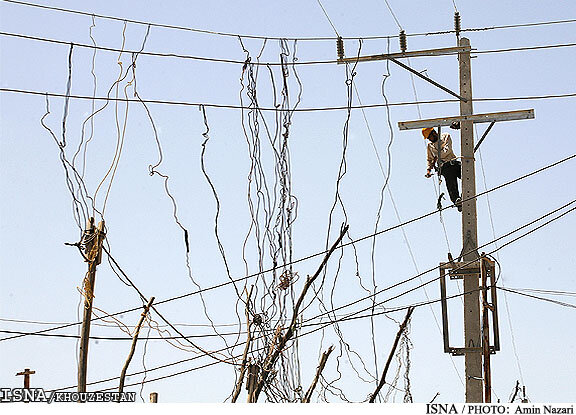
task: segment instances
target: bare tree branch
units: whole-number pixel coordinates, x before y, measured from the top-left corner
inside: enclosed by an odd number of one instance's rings
[[[247,356],[251,342],[251,330],[250,315],[249,311],[251,297],[254,286],[252,285],[249,293],[247,298],[245,316],[246,314],[247,330],[247,336],[246,343],[243,355],[239,378],[237,382],[235,390],[232,398],[232,402],[235,403],[241,391],[242,385],[247,363]]]
[[[276,347],[271,349],[263,365],[260,377],[253,396],[252,402],[257,402],[260,393],[266,383],[268,377],[272,371],[276,362],[286,345],[293,335],[296,329],[300,308],[309,289],[315,280],[322,271],[331,255],[338,246],[350,227],[348,225],[344,225],[338,238],[326,254],[322,262],[312,277],[308,276],[301,293],[293,309],[293,314],[291,322],[284,335],[279,335],[280,338]]]
[[[327,351],[323,352],[317,369],[315,377],[313,381],[302,400],[303,403],[310,403],[310,399],[318,381],[321,374],[326,364],[328,358],[330,354],[333,350],[333,346],[330,346]]]
[[[134,354],[139,333],[144,320],[155,298],[156,297],[151,297],[141,314],[141,316],[134,333],[130,351],[126,361],[121,372],[119,386],[118,390],[119,394],[119,400],[123,391],[125,378],[128,367]]]
[[[386,375],[392,360],[399,341],[402,334],[406,327],[409,320],[414,309],[413,307],[410,307],[407,312],[404,320],[400,327],[395,339],[394,343],[389,355],[385,366],[379,383],[376,389],[371,396],[369,402],[374,403],[377,396],[383,386],[384,386],[385,382]]]

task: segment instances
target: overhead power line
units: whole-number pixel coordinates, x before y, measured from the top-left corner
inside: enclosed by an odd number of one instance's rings
[[[335,41],[334,37],[319,36],[315,37],[272,36],[256,35],[234,33],[195,28],[178,25],[158,23],[125,18],[88,12],[32,3],[16,0],[2,0],[2,2],[32,7],[64,13],[80,15],[116,21],[167,29],[178,30],[210,35],[230,37],[236,38],[280,40],[317,41]],[[460,32],[471,32],[497,30],[502,29],[523,28],[550,25],[574,23],[576,19],[566,19],[564,20],[549,21],[493,26],[475,28],[461,29]],[[370,35],[359,37],[343,37],[344,40],[372,40],[396,38],[399,35]],[[406,36],[421,36],[444,35],[455,33],[454,29],[453,30],[439,31],[408,34]]]
[[[127,376],[133,376],[173,366],[202,358],[202,355],[197,355],[186,359],[183,359],[148,369],[145,371],[139,371],[131,373]],[[319,330],[323,329],[334,323],[332,322],[313,323],[303,324],[298,327],[303,328],[316,327],[308,332],[301,332],[295,335],[293,339],[298,339],[314,333]],[[441,298],[413,304],[393,308],[373,314],[379,315],[392,313],[405,310],[411,307],[419,307],[432,304],[441,301]],[[147,380],[143,383],[151,382],[175,376],[220,363],[216,361],[205,365],[188,369],[164,376]],[[245,342],[241,342],[232,346],[224,347],[215,351],[216,353],[220,353],[232,350],[245,344]],[[120,378],[117,376],[87,383],[88,386],[113,381]],[[343,317],[341,322],[356,320],[363,318],[370,317],[368,314],[361,316],[355,316],[352,318]],[[67,389],[76,388],[77,385],[70,385],[70,386],[49,390],[49,392],[61,391]],[[447,297],[447,299],[453,299],[464,295],[467,293],[460,293]],[[266,350],[269,346],[263,346],[252,351],[255,352]],[[131,385],[139,385],[143,382],[138,382]],[[241,354],[234,357],[240,359]]]
[[[67,95],[63,93],[44,92],[40,91],[9,88],[0,88],[0,92],[43,96],[84,100],[130,103],[139,103],[182,106],[206,107],[226,109],[245,110],[271,111],[276,112],[282,111],[282,109],[274,107],[257,107],[227,104],[197,103],[182,101],[176,101],[152,99],[138,99],[107,97],[97,97],[81,95]],[[334,111],[353,109],[358,109],[381,108],[389,106],[403,106],[433,104],[446,103],[453,103],[460,102],[456,99],[446,99],[442,100],[415,101],[409,102],[390,102],[386,104],[370,104],[351,106],[311,107],[307,108],[299,108],[291,109],[291,112],[311,112]],[[485,98],[476,98],[472,100],[475,102],[523,101],[550,99],[571,98],[576,97],[576,93],[537,95],[517,97]]]
[[[483,195],[512,184],[570,160],[576,158],[576,153],[563,159],[548,165],[502,184],[493,188],[477,194],[475,197],[463,200],[463,202],[477,198]],[[376,232],[339,245],[343,248],[347,246],[353,245],[361,241],[369,239],[418,221],[435,214],[439,211],[436,210],[412,219]],[[275,269],[291,265],[308,260],[326,253],[326,251],[323,251],[301,258],[297,260],[268,269],[255,274],[233,280],[233,282],[240,282],[261,274],[273,271]],[[183,298],[202,292],[218,288],[233,283],[229,281],[212,287],[203,288],[203,290],[185,294],[168,299],[156,302],[157,305]],[[452,208],[452,206],[442,207],[441,211]],[[490,245],[493,241],[488,243]]]
[[[41,325],[48,325],[55,326],[67,324],[81,324],[74,322],[52,322],[44,321],[28,320],[18,319],[0,318],[0,321],[15,323],[19,323]],[[234,327],[238,324],[216,324],[212,325],[208,324],[200,324],[178,323],[174,323],[175,326],[192,327]],[[101,327],[115,328],[119,327],[115,324],[111,324],[95,323],[94,325]],[[158,327],[168,327],[168,325],[158,325]],[[127,327],[133,328],[137,326],[124,325]]]
[[[0,333],[13,334],[17,334],[44,337],[70,338],[74,339],[78,339],[82,336],[67,334],[55,334],[32,332],[27,332],[11,330],[4,330],[0,329]],[[234,333],[229,333],[189,335],[185,335],[184,338],[203,338],[225,336],[237,336],[239,332],[232,332]],[[90,340],[98,340],[121,341],[132,341],[133,337],[126,336],[122,337],[91,336],[90,335]],[[182,339],[182,336],[149,337],[138,336],[138,340],[173,340]]]
[[[542,297],[531,294],[526,293],[516,290],[508,288],[500,287],[496,287],[499,289],[503,291],[510,292],[519,295],[539,300],[556,304],[565,307],[572,308],[576,308],[576,305],[560,301]]]
[[[443,299],[435,299],[409,305],[392,308],[367,315],[355,315],[358,313],[352,313],[338,320],[338,322],[354,321],[362,318],[366,318],[375,315],[380,315],[392,313],[405,310],[411,307],[420,307],[439,302]],[[137,382],[126,386],[135,386],[144,383],[148,383],[184,374],[220,363],[221,362],[215,361],[203,365],[155,378],[145,380],[141,382]],[[300,338],[312,334],[329,326],[335,323],[333,320],[325,323],[312,323],[304,324],[300,327],[304,327],[319,326],[311,330],[296,335],[295,338]],[[517,291],[500,287],[495,287],[499,289],[534,298],[539,300],[548,301],[563,306],[576,309],[576,305],[525,294]],[[198,359],[202,356],[195,356],[190,358],[152,368],[147,370],[148,372]],[[108,382],[118,379],[118,376],[89,383],[90,385]],[[449,296],[445,299],[451,299],[463,296],[470,293],[466,292]],[[231,348],[240,346],[244,343],[240,343],[230,347],[221,349],[216,352],[222,352]],[[53,391],[57,391],[74,388],[76,385],[56,389]],[[144,373],[144,370],[139,372],[132,373],[128,376],[133,376]],[[532,230],[515,239],[521,238],[535,231]],[[110,390],[115,389],[115,387],[111,387],[103,390]],[[548,223],[559,218],[557,217],[548,222]],[[499,247],[498,250],[504,247]],[[539,226],[541,227],[547,224]]]
[[[163,300],[156,303],[158,305],[182,299],[194,295],[226,286],[230,284],[243,281],[264,273],[267,273],[279,268],[305,261],[315,257],[327,253],[323,251],[298,259],[286,264],[282,264],[267,270],[264,270],[258,273],[239,278],[216,285]],[[439,211],[432,211],[432,212],[374,233],[340,245],[340,248],[354,244],[363,240],[370,239],[374,237],[422,219],[437,213]],[[534,171],[476,195],[475,198],[506,186],[558,165],[572,159],[576,158],[576,154],[561,160]],[[501,239],[565,207],[575,202],[573,201],[551,212],[509,233],[496,239],[497,240]],[[99,320],[107,317],[111,317],[141,309],[141,306],[121,311],[102,317],[92,318],[92,321]],[[77,322],[38,331],[30,334],[37,334],[65,328],[77,325],[82,323]],[[408,282],[437,268],[436,267],[408,279],[404,280],[378,292],[375,295],[406,282]],[[545,225],[540,226],[517,238],[497,248],[494,252],[527,235]],[[24,336],[22,335],[16,335],[11,337],[0,339],[0,342]],[[122,274],[126,277],[128,277],[116,261],[111,257]],[[544,225],[555,220],[574,210],[574,208],[558,217],[553,219]],[[371,297],[369,296],[347,305],[347,306]],[[481,246],[486,246],[495,242],[495,240],[487,243]],[[445,210],[452,207],[445,207],[440,210]],[[180,338],[185,337],[180,334]],[[423,284],[426,285],[430,282]]]
[[[508,52],[527,51],[534,50],[551,49],[567,47],[572,47],[576,46],[576,43],[566,43],[564,44],[558,44],[546,45],[534,46],[522,47],[508,48],[488,50],[476,50],[471,53],[475,54],[490,54]]]
[[[522,292],[526,292],[544,294],[550,295],[565,296],[576,296],[576,292],[565,291],[557,290],[547,290],[543,289],[525,288],[509,287],[505,287],[516,291]]]
[[[48,43],[63,45],[68,47],[73,43],[75,47],[117,53],[135,54],[142,55],[165,58],[187,59],[201,61],[242,65],[247,64],[245,60],[206,57],[173,53],[167,53],[143,51],[135,51],[95,45],[93,44],[85,44],[22,34],[6,32],[0,32],[0,36],[10,37]],[[520,47],[489,50],[474,50],[473,54],[487,54],[508,52],[538,50],[571,47],[575,47],[576,43],[557,44]],[[309,65],[338,64],[339,60],[292,61],[289,65]],[[249,62],[253,65],[260,66],[282,66],[283,62],[260,62]],[[446,56],[458,54],[456,53],[445,53]]]
[[[277,269],[298,263],[303,262],[326,253],[326,251],[322,251],[299,259],[264,270],[258,273],[239,278],[199,290],[183,294],[160,301],[156,302],[157,305],[181,299],[226,286],[233,283],[240,282]],[[420,216],[371,234],[343,244],[342,243],[341,247],[352,245],[363,240],[370,239],[374,237],[426,218],[446,209],[452,208],[452,206],[448,206],[438,210],[432,211]],[[477,194],[474,198],[476,198],[507,186],[573,159],[576,158],[576,153],[565,158],[502,184],[493,188]],[[95,317],[90,321],[96,321],[107,317],[111,317],[139,310],[144,306],[140,306],[121,311],[101,317]],[[42,333],[65,328],[81,324],[81,322],[76,322],[42,330],[34,333]],[[23,335],[16,335],[14,336],[0,339],[0,342],[20,337]],[[126,276],[124,272],[119,266],[119,270]]]
[[[305,321],[299,328],[320,326],[305,333],[300,333],[297,337],[299,338],[325,328],[337,322],[342,322],[356,320],[405,310],[411,307],[418,307],[432,304],[440,301],[442,299],[436,299],[398,307],[390,308],[386,310],[378,312],[374,312],[373,306],[350,313],[335,320],[332,319],[328,322],[308,323],[312,320],[315,320],[322,317],[325,313],[316,316]],[[495,249],[488,254],[489,255],[500,250],[509,245],[527,236],[574,211],[574,207],[569,210],[526,232]],[[498,238],[501,239],[510,235],[576,202],[575,200],[565,205],[550,212],[533,221],[514,230]],[[400,294],[380,302],[376,305],[380,306],[401,296],[421,288],[426,285],[437,280],[438,277],[416,287],[410,289]],[[147,371],[159,369],[197,359],[203,356],[195,356],[195,357],[160,366]],[[574,305],[553,300],[546,299],[539,297],[528,295],[527,296],[532,297],[564,306],[576,308]],[[194,368],[178,372],[174,374],[148,380],[151,382],[180,374],[187,373],[198,368]],[[225,350],[231,350],[242,345],[242,342],[219,350],[212,353],[219,353]],[[360,299],[351,303],[335,308],[331,312],[350,306],[364,299]],[[116,377],[93,382],[91,384],[101,383],[117,379]],[[450,299],[469,294],[465,292],[446,297]],[[434,268],[418,275],[404,281],[412,280],[439,267]],[[491,244],[495,241],[490,241],[477,248],[480,248]],[[55,390],[63,390],[71,388],[76,386],[70,386]],[[372,310],[370,314],[360,314],[368,310]],[[388,289],[387,288],[374,294],[374,296]],[[461,263],[460,267],[465,267],[467,263]],[[209,364],[210,365],[220,363],[217,361]],[[132,376],[143,372],[132,373]],[[515,292],[518,294],[527,295],[519,292]],[[396,286],[401,283],[393,285]],[[200,367],[206,367],[206,365]]]
[[[187,293],[156,302],[157,305],[181,299],[204,292],[209,291],[226,286],[233,283],[240,282],[277,269],[298,263],[303,262],[326,253],[328,251],[322,251],[299,259],[264,270],[258,273],[239,278],[199,290]],[[432,211],[399,224],[395,225],[346,243],[341,244],[340,247],[345,247],[399,228],[406,225],[416,222],[440,212],[453,207],[454,206],[446,206],[439,210]],[[507,186],[573,159],[576,158],[576,153],[560,160],[502,184],[493,188],[480,193],[473,197],[465,200],[462,202],[476,198]],[[95,321],[139,310],[144,306],[139,306],[130,309],[121,311],[111,314],[105,316],[92,318],[91,321]],[[76,322],[35,332],[36,333],[42,333],[65,328],[81,324],[81,322]],[[20,337],[23,335],[16,335],[11,337],[0,339],[0,342]],[[122,273],[126,275],[121,268],[119,268]]]
[[[435,267],[380,290],[370,295],[330,310],[330,312],[337,311],[373,297],[407,282],[411,281],[426,274],[439,269],[440,265]],[[538,226],[507,242],[486,254],[490,255],[519,240],[527,236],[572,212],[576,211],[576,206],[566,211]],[[561,210],[572,204],[576,203],[576,199],[550,212],[506,234],[499,237],[493,241],[487,242],[477,248],[478,249],[488,246],[499,240],[509,236]],[[421,284],[402,293],[386,300],[376,304],[378,306],[382,305],[387,302],[414,291],[423,287],[441,278],[437,277],[429,281]],[[346,317],[339,320],[343,321],[354,315],[374,308],[371,306],[361,310],[357,311],[350,314]],[[458,267],[455,270],[466,267],[471,262],[460,262]],[[322,313],[311,318],[306,321],[319,318],[328,313]]]

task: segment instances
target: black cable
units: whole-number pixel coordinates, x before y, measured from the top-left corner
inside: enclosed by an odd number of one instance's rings
[[[96,97],[80,95],[70,95],[68,97],[73,99],[94,100],[113,102],[117,101],[128,103],[133,102],[183,106],[199,106],[229,109],[253,110],[255,108],[237,105],[202,103],[196,103],[181,101],[129,99],[123,98],[101,97]],[[475,102],[523,101],[530,100],[568,98],[576,97],[576,93],[567,93],[565,94],[552,94],[536,96],[511,97],[495,98],[476,98],[471,101]],[[403,106],[460,102],[457,100],[447,99],[441,100],[416,101],[408,102],[400,102],[384,104],[370,104],[351,106],[350,109],[355,109],[380,108],[388,106]],[[0,88],[0,92],[18,93],[23,94],[65,98],[67,97],[65,94],[55,93],[9,88]],[[297,108],[290,110],[296,112],[313,112],[343,110],[348,110],[348,106],[333,106],[331,107],[321,107]],[[259,107],[258,111],[269,111],[280,112],[284,110],[273,107]]]
[[[410,307],[415,307],[428,305],[442,300],[438,299],[394,308],[376,313],[372,312],[366,315],[357,315],[372,308],[371,306],[365,309],[351,313],[344,317],[334,320],[330,319],[329,323],[314,323],[302,324],[300,328],[320,325],[320,327],[306,333],[296,336],[296,338],[306,335],[327,327],[337,322],[341,322],[354,320],[371,317],[377,315],[381,315],[408,309]],[[568,211],[525,233],[489,253],[489,255],[532,233],[541,228],[575,210],[576,208],[573,208]],[[526,294],[498,287],[497,288],[523,295],[551,302],[576,309],[576,305],[560,302]],[[379,305],[383,304],[422,287],[423,286],[439,279],[434,277],[434,279],[417,287],[411,289],[399,295],[387,299],[377,304]],[[468,293],[460,293],[446,298],[448,299],[455,298]],[[191,369],[186,371],[178,372],[177,374],[186,373],[196,369]],[[151,381],[167,378],[162,376],[161,378],[151,379],[146,382]],[[187,361],[202,357],[197,355],[195,358],[184,360]],[[226,349],[232,349],[243,343],[241,343]],[[321,317],[321,315],[307,320],[308,321]],[[340,307],[330,311],[332,312],[344,307]],[[220,361],[210,363],[210,365],[222,362]],[[108,380],[91,383],[93,384],[108,381]],[[67,389],[74,386],[72,386],[57,390]],[[460,267],[463,267],[467,264],[463,263]],[[486,245],[493,243],[489,241]],[[221,352],[221,350],[214,352],[217,353]],[[147,371],[156,370],[154,368]],[[164,365],[160,367],[165,367],[168,365]],[[560,209],[556,209],[554,212]],[[205,365],[201,367],[207,367]],[[114,380],[115,378],[109,380]]]
[[[439,265],[428,270],[392,285],[385,288],[373,294],[336,308],[329,312],[337,311],[373,297],[391,289],[399,286],[440,268]],[[473,250],[463,254],[470,254],[499,240],[509,236],[514,233],[539,221],[546,217],[551,215],[563,209],[572,204],[576,203],[576,199],[572,201],[514,230],[491,241],[479,246]],[[571,209],[525,233],[517,237],[486,254],[490,255],[498,251],[516,241],[528,235],[558,219],[576,210],[576,206]],[[427,282],[426,282],[382,302],[375,304],[378,306],[382,305],[383,303],[417,290],[441,278],[437,277]],[[459,266],[455,270],[463,268],[476,261],[459,262]],[[351,314],[357,314],[360,312],[369,310],[373,307],[371,306]],[[322,317],[322,313],[309,319],[307,321]]]
[[[576,308],[576,305],[546,298],[537,296],[531,294],[523,293],[519,291],[512,289],[501,287],[495,287],[503,291],[510,292],[519,295],[543,301],[549,302],[566,307],[571,308]]]
[[[188,31],[212,35],[224,36],[237,38],[237,37],[257,39],[286,40],[311,41],[335,41],[334,37],[280,37],[256,35],[238,34],[206,30],[182,26],[140,21],[132,19],[104,15],[81,11],[31,3],[15,0],[2,0],[4,2],[50,10],[67,13],[88,16],[117,21],[162,28]],[[461,29],[460,32],[467,32],[482,31],[502,29],[531,27],[556,24],[575,23],[576,19],[565,19],[567,20],[549,21],[520,24],[515,24],[475,28]],[[380,36],[343,37],[344,40],[369,40],[386,39],[398,37],[398,35],[382,35]],[[446,31],[440,31],[423,33],[407,34],[407,36],[425,36],[451,34],[456,32],[453,29]]]
[[[482,192],[471,198],[466,199],[462,202],[468,201],[509,185],[550,168],[575,158],[576,153],[561,160],[507,182],[494,188]],[[437,213],[439,211],[433,211],[423,215],[363,237],[340,245],[342,248],[349,245],[352,245],[360,241],[374,237],[428,217]],[[317,256],[324,255],[327,251],[323,251],[283,264],[243,277],[233,280],[236,282],[249,279],[262,274],[284,267],[309,260]],[[223,287],[231,283],[229,281],[216,285],[163,300],[155,303],[157,305],[177,300],[208,291]],[[63,325],[56,327],[42,330],[35,333],[41,333],[60,329],[82,324],[81,322],[76,322]],[[137,307],[106,315],[110,317],[142,309],[144,306]],[[22,336],[7,337],[9,338],[0,339],[0,342],[11,339]],[[125,272],[120,268],[116,261],[114,261],[122,274],[127,277]],[[107,317],[98,317],[90,319],[92,321],[100,320]],[[444,210],[454,207],[452,205],[441,209]],[[493,240],[487,244],[495,243]]]
[[[0,333],[13,334],[17,334],[44,337],[69,338],[78,339],[82,337],[78,335],[58,334],[52,334],[33,332],[29,332],[6,330],[0,330]],[[94,336],[90,336],[89,339],[92,340],[126,341],[132,341],[133,337],[116,337]],[[211,334],[191,335],[183,336],[186,338],[199,338],[218,337],[219,335],[226,336],[237,336],[239,332],[234,332],[232,333]],[[181,336],[157,337],[145,337],[139,336],[138,340],[174,340],[181,339]]]
[[[508,52],[525,51],[535,50],[548,49],[560,48],[565,47],[572,47],[576,46],[576,43],[568,43],[566,44],[545,45],[539,46],[521,47],[509,48],[490,50],[486,50],[482,51],[476,50],[471,53],[475,54],[488,54]]]
[[[157,310],[156,306],[158,303],[154,304],[156,305],[151,305],[151,309],[167,324],[184,340],[186,341],[195,348],[216,360],[221,362],[230,364],[234,365],[236,364],[222,359],[213,355],[213,352],[207,351],[193,342],[187,337],[185,336],[170,322]],[[107,247],[102,247],[102,249],[114,263],[118,269],[136,291],[144,302],[147,302],[147,297],[145,297],[128,276],[121,268],[115,259],[111,256],[110,252],[105,248]]]
[[[555,290],[533,289],[525,288],[519,288],[513,287],[515,288],[506,287],[517,291],[524,292],[528,292],[544,294],[552,295],[565,296],[576,296],[576,292],[565,291]]]
[[[218,364],[218,360],[204,365],[184,370],[156,378],[144,380],[144,383],[152,382],[180,375]],[[412,307],[419,307],[432,304],[443,300],[441,299],[437,299],[387,310],[374,314],[377,315],[381,315],[406,310]],[[333,324],[333,322],[326,323],[316,323],[299,326],[302,327],[321,325],[318,327],[305,333],[295,335],[292,339],[298,339],[323,329]],[[148,372],[158,369],[192,360],[195,360],[203,356],[196,356],[192,358],[161,366],[156,368],[148,369]],[[364,315],[362,316],[356,316],[339,320],[343,322],[350,321],[369,317],[372,315]],[[461,293],[446,297],[446,299],[453,299],[475,291],[479,291],[480,289],[467,292]],[[120,377],[115,377],[89,383],[86,385],[91,385],[115,380]],[[76,385],[57,389],[50,392],[74,388]],[[134,386],[141,385],[143,382],[138,382],[124,386]],[[103,391],[116,389],[116,386],[101,390]],[[132,376],[144,373],[143,371],[128,375]],[[221,352],[224,350],[219,350],[216,352]],[[239,354],[237,358],[242,357]],[[261,350],[266,348],[265,345]]]
[[[371,313],[367,315],[357,315],[360,313],[369,309],[372,309],[372,307],[352,313],[342,318],[335,320],[331,320],[327,323],[311,323],[302,325],[299,327],[308,327],[316,325],[320,325],[320,327],[303,334],[297,335],[293,338],[299,338],[325,328],[337,322],[342,322],[360,319],[361,318],[367,318],[376,315],[380,315],[405,310],[411,307],[417,307],[431,304],[442,300],[438,299],[436,300],[432,300],[386,310],[376,313]],[[523,234],[495,249],[488,254],[489,255],[494,253],[528,235],[558,219],[575,210],[576,208],[573,208],[568,211]],[[496,287],[499,289],[534,298],[572,308],[576,308],[576,305],[570,304],[522,293],[513,290]],[[217,361],[206,365],[162,377],[148,380],[145,382],[150,382],[185,373],[198,369],[220,363]],[[406,293],[411,292],[425,285],[437,280],[439,277],[410,290],[409,290],[404,293],[388,299],[377,304],[381,305]],[[464,292],[447,297],[447,300],[468,294],[470,292]],[[236,347],[242,343],[237,344],[231,347]],[[482,246],[490,244],[494,242],[490,242]],[[554,211],[553,212],[563,208],[564,206]],[[342,307],[330,311],[332,312]],[[196,356],[195,358],[203,357],[201,356]],[[64,389],[68,389],[72,387],[62,388]],[[517,231],[516,230],[509,233],[509,234]],[[461,267],[466,266],[463,263]],[[97,384],[102,382],[93,382]],[[317,316],[314,319],[321,317]],[[570,204],[575,202],[573,200]],[[433,269],[439,268],[437,266]],[[117,379],[115,378],[110,380]],[[481,246],[477,248],[483,247]],[[136,385],[141,383],[137,383]]]
[[[132,373],[128,375],[129,377],[157,370],[198,359],[203,357],[201,354],[187,359],[180,360],[142,371]],[[216,361],[205,365],[198,367],[185,370],[169,375],[147,380],[143,383],[151,382],[186,373],[209,366],[221,363]],[[404,306],[391,309],[378,313],[378,315],[401,311],[413,307],[418,307],[441,301],[441,299],[431,300],[425,304],[421,303]],[[313,323],[299,326],[301,328],[322,325],[320,328],[316,328],[312,331],[295,335],[294,339],[300,338],[329,326],[333,323],[329,322],[327,323]],[[119,376],[86,383],[88,386],[113,381],[119,379]],[[216,350],[215,352],[220,353],[242,345],[246,342],[242,342],[237,345]],[[48,391],[51,392],[59,391],[74,388],[78,385],[73,385],[71,386],[58,388]],[[465,294],[466,293],[460,293],[446,298],[449,299],[456,298]],[[349,320],[356,320],[360,318],[371,317],[368,315],[357,317]],[[264,346],[254,351],[256,351],[268,349],[268,346]],[[143,382],[139,382],[131,385],[124,385],[127,386],[132,386],[139,385]],[[236,358],[240,358],[242,356],[237,354]],[[342,321],[347,321],[343,319]]]
[[[117,53],[121,52],[168,58],[186,59],[210,62],[225,63],[243,65],[247,62],[241,60],[227,59],[168,53],[122,50],[117,48],[75,43],[74,47],[93,49]],[[576,43],[566,43],[564,44],[558,44],[535,46],[519,47],[484,51],[474,50],[473,54],[486,54],[508,52],[537,50],[570,47],[576,46]],[[71,42],[59,40],[8,32],[0,32],[0,36],[4,36],[24,39],[44,42],[69,46]],[[340,60],[332,60],[304,61],[293,62],[292,65],[310,65],[333,64],[341,64]],[[260,66],[282,66],[283,62],[254,62],[250,64]],[[449,52],[444,55],[457,55],[457,51],[452,53]],[[418,58],[424,56],[414,56]]]

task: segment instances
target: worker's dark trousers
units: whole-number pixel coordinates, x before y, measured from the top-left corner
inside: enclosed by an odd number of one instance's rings
[[[456,160],[452,160],[443,164],[441,169],[441,173],[445,180],[447,189],[451,200],[454,204],[456,201],[460,196],[457,178],[461,178],[461,165],[460,161]]]

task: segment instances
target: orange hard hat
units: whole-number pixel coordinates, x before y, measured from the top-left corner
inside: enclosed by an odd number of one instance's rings
[[[432,131],[434,131],[435,130],[431,127],[427,127],[429,128],[424,128],[422,129],[422,133],[425,139],[428,139],[428,137]]]

